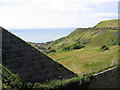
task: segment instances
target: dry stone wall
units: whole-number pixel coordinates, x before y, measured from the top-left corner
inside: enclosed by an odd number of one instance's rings
[[[112,69],[102,72],[94,76],[94,77],[91,83],[90,84],[89,88],[120,88],[120,68],[112,68]]]
[[[19,74],[23,79],[23,80],[27,81],[36,82],[42,82],[53,79],[64,79],[71,78],[77,76],[72,72],[70,71],[60,64],[54,61],[50,58],[42,53],[38,50],[29,44],[18,37],[14,35],[6,30],[2,28],[1,27],[2,31],[2,64],[6,66],[8,68],[13,72]]]

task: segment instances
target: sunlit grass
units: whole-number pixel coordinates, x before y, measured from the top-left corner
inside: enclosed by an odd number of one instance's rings
[[[103,51],[99,48],[101,47],[88,48],[90,47],[77,50],[74,50],[62,52],[58,52],[53,54],[52,53],[48,55],[54,60],[55,60],[63,65],[67,68],[79,75],[85,73],[99,71],[101,69],[112,66],[113,65],[117,64],[118,60],[118,46],[112,46],[108,48],[110,49],[108,50]]]

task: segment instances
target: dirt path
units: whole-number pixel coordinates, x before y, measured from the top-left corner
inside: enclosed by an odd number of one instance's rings
[[[95,76],[103,73],[113,69],[117,67],[112,67],[112,68],[102,71],[96,74],[94,74]]]

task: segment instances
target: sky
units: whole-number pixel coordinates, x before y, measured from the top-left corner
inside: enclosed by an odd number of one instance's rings
[[[118,1],[120,0],[0,0],[0,26],[1,26],[8,30],[12,32],[26,41],[39,42],[44,42],[58,39],[59,38],[67,35],[74,30],[76,29],[74,28],[83,28],[92,27],[94,26],[101,21],[106,20],[117,19],[118,17]]]
[[[74,28],[39,28],[37,29],[10,29],[9,31],[23,39],[23,40],[31,42],[42,43],[50,41],[53,41],[62,37],[66,36],[72,32],[72,31],[76,29]]]
[[[1,26],[7,29],[18,29],[23,28],[21,29],[36,28],[69,28],[86,27],[91,27],[95,25],[99,22],[103,20],[116,19],[117,19],[118,5],[118,1],[120,0],[0,0],[0,26]]]

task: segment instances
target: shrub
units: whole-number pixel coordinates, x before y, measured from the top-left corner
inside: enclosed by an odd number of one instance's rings
[[[15,88],[13,89],[18,88],[22,88],[22,81],[18,75],[17,74],[13,74],[12,72],[2,65],[0,64],[1,69],[2,67],[2,82],[3,86],[2,84],[3,88],[8,87]]]
[[[81,42],[76,42],[78,43],[68,45],[63,48],[62,50],[69,50],[80,49],[84,47],[84,46],[79,43]]]
[[[104,45],[104,46],[101,47],[102,51],[109,50],[109,48],[108,47]]]
[[[11,89],[11,87],[7,85],[2,83],[2,88]]]
[[[69,79],[61,80],[57,80],[51,81],[48,83],[43,84],[39,83],[35,83],[33,88],[35,89],[39,89],[37,88],[44,90],[64,90],[66,88],[75,88],[73,89],[78,88],[76,89],[81,88],[88,88],[88,86],[92,78],[92,74],[86,74],[82,77],[77,77]]]
[[[48,47],[48,50],[52,49],[50,48],[52,47]]]
[[[52,49],[47,52],[48,53],[52,53],[57,51],[53,49]]]

